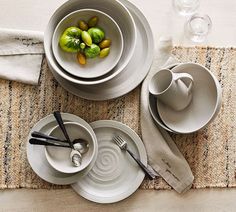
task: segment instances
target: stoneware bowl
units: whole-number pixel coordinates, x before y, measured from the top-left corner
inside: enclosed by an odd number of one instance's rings
[[[73,165],[70,158],[71,149],[69,148],[58,147],[50,146],[45,146],[45,152],[46,158],[50,165],[56,170],[62,173],[72,174],[83,170],[87,167],[88,167],[91,162],[95,156],[96,148],[98,148],[97,141],[93,139],[92,135],[91,134],[82,124],[73,122],[64,122],[65,126],[69,136],[72,141],[75,139],[81,138],[86,140],[87,142],[88,140],[89,147],[88,151],[82,155],[82,161],[81,166],[77,167],[73,166]],[[59,126],[56,126],[51,130],[50,135],[63,139],[65,139],[61,130]]]
[[[44,44],[45,52],[47,60],[50,65],[51,69],[63,78],[71,82],[75,83],[79,85],[89,85],[100,84],[109,80],[116,76],[126,67],[130,60],[134,52],[136,41],[137,34],[136,33],[136,27],[132,16],[128,10],[121,2],[117,1],[103,0],[99,1],[95,0],[83,0],[77,1],[69,0],[57,9],[52,16],[49,21],[44,34]],[[116,66],[107,74],[100,78],[88,79],[76,77],[72,75],[67,73],[58,63],[55,58],[52,51],[52,39],[54,31],[58,23],[67,15],[77,10],[82,9],[86,9],[88,8],[98,10],[110,16],[119,26],[123,36],[123,51],[120,59]]]
[[[192,100],[190,104],[184,110],[180,111],[176,111],[166,106],[159,101],[157,101],[157,111],[161,119],[165,125],[172,131],[176,133],[192,133],[201,129],[205,127],[215,118],[219,111],[221,106],[222,93],[220,85],[215,76],[205,67],[199,64],[193,63],[185,63],[175,66],[172,70],[173,72],[178,73],[188,73],[193,77],[194,83],[192,92],[193,92]]]
[[[111,17],[104,13],[100,11],[92,9],[81,9],[73,12],[69,14],[60,21],[57,26],[54,32],[52,40],[52,48],[54,56],[57,61],[64,70],[73,75],[77,77],[86,78],[96,78],[108,73],[110,71],[115,67],[121,57],[123,49],[123,38],[122,33],[117,23]],[[88,22],[89,19],[94,16],[98,16],[98,22],[96,26],[102,29],[105,33],[105,38],[111,39],[112,43],[110,47],[110,52],[108,56],[104,58],[100,58],[98,55],[96,58],[88,59],[86,65],[79,65],[77,58],[77,53],[70,53],[63,51],[59,45],[59,41],[61,36],[66,29],[73,26],[78,27],[78,22],[81,20]],[[80,39],[81,43],[83,41]]]

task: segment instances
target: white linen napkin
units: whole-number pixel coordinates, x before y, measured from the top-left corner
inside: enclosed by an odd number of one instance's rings
[[[190,168],[187,162],[179,150],[174,142],[166,131],[156,125],[153,120],[148,108],[149,102],[149,97],[148,84],[150,80],[152,75],[162,67],[179,62],[171,56],[170,58],[171,43],[168,39],[160,39],[160,47],[155,54],[155,56],[150,72],[146,78],[143,82],[141,90],[141,128],[142,136],[145,146],[147,150],[149,163],[169,185],[173,187],[177,192],[181,193],[191,188],[192,183],[194,178]],[[163,66],[164,62],[166,64]]]
[[[0,28],[0,78],[11,80],[34,85],[37,85],[39,79],[41,66],[42,58],[44,52],[43,43],[43,34],[42,32],[22,30],[16,30],[10,29]]]

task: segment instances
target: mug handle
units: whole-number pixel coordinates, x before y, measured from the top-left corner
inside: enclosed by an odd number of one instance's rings
[[[188,85],[183,81],[186,85],[188,89],[188,92],[189,94],[192,89],[193,85],[193,78],[190,74],[186,73],[175,73],[174,75],[174,79],[175,81],[183,79],[188,81],[189,83]]]

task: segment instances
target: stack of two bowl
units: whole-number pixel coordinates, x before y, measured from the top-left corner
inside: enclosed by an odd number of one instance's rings
[[[153,36],[149,24],[141,12],[132,4],[125,0],[117,1],[101,0],[103,1],[89,0],[91,1],[82,0],[76,1],[70,0],[57,9],[51,18],[46,29],[44,38],[45,52],[49,67],[57,81],[67,90],[72,93],[83,98],[95,100],[102,100],[114,98],[126,94],[137,86],[145,77],[151,65],[153,56]],[[70,27],[78,30],[73,31]],[[95,21],[92,19],[96,17]]]
[[[79,151],[80,159],[80,166],[74,166],[71,156],[73,151],[68,143],[53,114],[47,116],[35,124],[29,135],[29,141],[27,144],[27,158],[32,168],[37,175],[46,181],[52,183],[62,185],[68,185],[76,182],[88,174],[93,167],[97,158],[98,152],[98,146],[97,137],[91,126],[85,121],[79,117],[72,114],[61,113],[62,118],[67,132],[70,139],[73,143],[76,150]],[[58,139],[57,141],[50,139],[44,140],[45,137],[51,136]],[[36,144],[35,142],[39,145],[31,145]],[[50,144],[45,144],[46,142]]]

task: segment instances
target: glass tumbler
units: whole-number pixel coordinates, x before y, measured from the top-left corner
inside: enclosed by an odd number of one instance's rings
[[[196,11],[199,6],[200,3],[199,0],[172,0],[173,6],[176,11],[181,15],[186,16],[191,15]]]
[[[185,33],[185,36],[189,39],[194,42],[201,42],[205,41],[210,31],[212,26],[212,22],[209,16],[207,15],[194,14],[186,21],[184,29]]]

